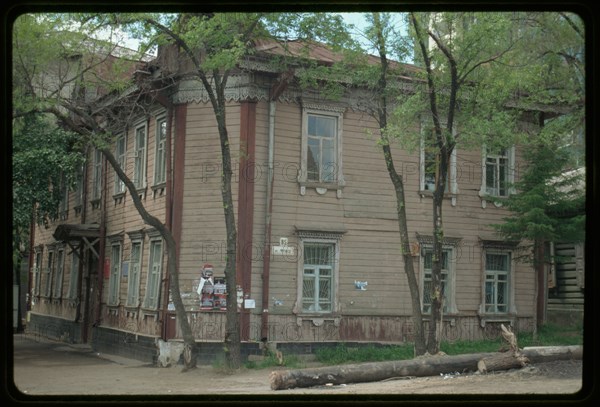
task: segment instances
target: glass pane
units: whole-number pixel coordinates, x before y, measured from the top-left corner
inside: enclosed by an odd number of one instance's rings
[[[334,139],[322,139],[322,181],[331,181],[335,180],[336,168],[336,164],[334,144]]]
[[[320,151],[319,140],[315,138],[310,137],[308,138],[307,159],[307,174],[308,180],[319,181],[319,167],[321,159]]]
[[[508,255],[504,254],[491,254],[487,253],[486,256],[486,270],[493,271],[508,271]]]
[[[333,138],[335,134],[336,119],[331,117],[315,116],[309,116],[309,122],[311,117],[314,119],[314,127],[313,129],[314,133],[310,133],[311,127],[309,123],[309,134],[318,136],[322,137]]]
[[[507,284],[503,282],[499,282],[497,285],[497,302],[495,302],[499,305],[503,305],[507,304]]]
[[[308,243],[304,245],[304,265],[320,265],[324,266],[329,265],[329,266],[333,265],[333,257],[334,253],[333,250],[334,244],[310,244]]]

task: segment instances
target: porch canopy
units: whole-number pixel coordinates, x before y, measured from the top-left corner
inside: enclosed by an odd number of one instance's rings
[[[74,252],[78,254],[76,249],[82,244],[86,247],[99,259],[99,255],[94,246],[99,240],[100,234],[100,226],[96,223],[92,223],[90,224],[64,224],[57,226],[53,236],[56,240],[66,242],[71,247]]]

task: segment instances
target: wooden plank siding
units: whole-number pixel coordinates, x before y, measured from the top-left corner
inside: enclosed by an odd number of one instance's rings
[[[411,302],[400,246],[394,191],[377,141],[378,129],[376,122],[366,114],[348,109],[343,113],[342,152],[344,185],[339,196],[334,188],[322,194],[310,187],[301,196],[298,175],[301,164],[302,128],[302,109],[300,104],[278,100],[275,113],[274,174],[270,245],[277,245],[280,238],[287,238],[296,251],[293,256],[271,255],[268,308],[270,340],[304,341],[349,340],[405,341],[411,339]],[[173,157],[174,177],[173,191],[153,192],[153,184],[156,131],[156,114],[147,118],[148,189],[143,201],[150,213],[167,222],[167,198],[173,198],[173,229],[177,239],[180,286],[198,340],[219,340],[223,335],[224,311],[200,312],[196,290],[204,263],[213,264],[215,277],[224,276],[227,248],[221,188],[221,151],[214,111],[209,103],[195,101],[176,106],[171,136]],[[236,223],[243,236],[238,252],[239,280],[256,306],[244,321],[245,339],[260,340],[268,169],[269,104],[264,100],[252,101],[252,118],[243,118],[248,112],[241,102],[230,101],[227,107],[227,119],[233,168],[232,190]],[[446,337],[474,339],[485,337],[486,323],[480,316],[484,285],[484,261],[482,240],[500,240],[489,226],[506,216],[506,209],[488,202],[484,209],[479,194],[481,183],[481,149],[463,150],[458,145],[456,206],[450,198],[444,201],[444,236],[461,240],[453,251],[456,257],[454,291],[457,313],[444,316]],[[332,315],[302,316],[298,291],[303,282],[298,270],[303,261],[296,229],[335,230],[342,232],[339,244],[339,273],[335,290],[335,311]],[[432,198],[419,193],[420,177],[419,151],[408,152],[393,144],[395,166],[404,178],[410,240],[417,243],[417,235],[432,236]],[[105,306],[108,295],[108,278],[104,278],[103,303],[100,326],[158,337],[161,333],[159,310],[142,315],[126,311],[127,278],[120,278],[120,307],[112,312]],[[106,236],[123,235],[122,260],[128,261],[131,254],[131,241],[126,233],[146,229],[127,192],[123,200],[113,199],[114,171],[107,172]],[[513,273],[514,302],[519,320],[511,320],[524,330],[535,314],[534,274],[529,266],[517,263]],[[248,184],[240,169],[247,158],[240,153],[240,140],[250,140],[246,132],[252,132],[254,167]],[[59,223],[80,223],[71,209],[68,218],[53,223],[50,228],[36,227],[35,245],[53,241],[52,234]],[[144,299],[149,266],[149,237],[144,234],[139,298]],[[34,311],[73,319],[75,309],[48,301]],[[87,204],[86,223],[101,222],[100,209]],[[71,257],[65,256],[63,292],[67,290]],[[128,129],[127,151],[133,151],[135,127]],[[412,258],[422,284],[420,256]],[[354,281],[368,281],[367,290],[355,289]],[[128,154],[126,172],[133,174],[133,160]],[[110,260],[110,244],[107,240],[105,258]],[[163,277],[166,266],[166,255],[163,262]],[[180,339],[180,327],[174,329]],[[43,261],[48,258],[45,247]]]

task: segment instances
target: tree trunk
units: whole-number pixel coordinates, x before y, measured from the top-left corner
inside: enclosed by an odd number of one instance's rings
[[[518,368],[526,366],[529,362],[528,358],[523,355],[518,356],[511,352],[505,352],[481,359],[477,364],[478,371],[481,373],[486,373],[501,370],[506,370],[514,368]]]
[[[531,363],[541,363],[559,360],[579,360],[583,359],[583,345],[572,345],[570,346],[551,346],[529,347],[523,348],[521,352],[529,359]]]
[[[363,363],[307,369],[280,371],[273,371],[270,375],[271,389],[276,390],[298,387],[308,387],[317,385],[368,382],[378,381],[394,377],[415,376],[432,376],[447,372],[461,372],[477,370],[477,362],[483,357],[490,357],[492,353],[473,354],[450,356],[432,356],[408,360]]]
[[[386,132],[388,111],[387,106],[387,74],[388,64],[385,38],[381,24],[379,13],[373,13],[374,24],[377,31],[378,49],[381,68],[378,84],[379,104],[376,117],[379,123],[380,131],[380,139],[387,171],[394,187],[396,197],[398,221],[404,267],[408,282],[411,299],[414,334],[414,348],[415,356],[422,355],[426,352],[426,343],[424,334],[419,287],[414,269],[413,261],[410,250],[410,241],[408,232],[403,178],[395,169],[393,157]]]
[[[270,383],[271,389],[276,390],[322,385],[381,381],[390,378],[412,376],[418,377],[433,376],[450,372],[472,372],[478,370],[478,363],[482,360],[498,360],[507,358],[506,353],[479,353],[450,356],[432,356],[408,360],[397,361],[374,362],[317,368],[277,371],[270,372]],[[521,355],[533,363],[537,363],[561,360],[571,360],[582,359],[583,353],[583,346],[551,346],[549,347],[535,347],[522,349]],[[511,353],[509,355],[513,360],[517,360]],[[499,370],[498,363],[494,369]],[[506,368],[519,367],[521,366],[511,366]]]

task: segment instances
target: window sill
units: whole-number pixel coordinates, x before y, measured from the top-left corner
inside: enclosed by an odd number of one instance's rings
[[[444,195],[443,199],[451,200],[451,202],[452,206],[456,206],[456,203],[458,195],[457,193],[451,193],[445,192]],[[433,198],[433,192],[435,191],[429,190],[419,190],[419,194],[421,198]]]
[[[313,325],[318,327],[323,325],[325,322],[329,321],[333,322],[334,326],[338,327],[340,324],[341,317],[336,315],[333,313],[324,313],[322,314],[310,313],[297,314],[296,321],[298,327],[302,326],[302,321],[310,321]]]
[[[126,192],[124,191],[122,192],[116,193],[113,195],[113,199],[116,205],[117,204],[123,202],[124,198],[126,194]]]
[[[167,183],[163,182],[152,186],[151,188],[153,192],[153,197],[162,196],[163,196],[165,192],[166,184]]]
[[[332,190],[336,191],[337,198],[341,198],[344,187],[343,181],[329,182],[302,181],[301,181],[299,182],[300,188],[300,195],[304,196],[306,193],[306,188],[315,189],[319,195],[324,195],[327,191]]]
[[[90,202],[92,209],[98,209],[100,205],[101,199],[99,198],[95,199],[92,199]]]
[[[482,208],[486,208],[487,204],[488,201],[494,204],[494,206],[499,208],[503,206],[503,201],[507,199],[509,197],[507,196],[498,196],[480,192],[479,195],[481,199]]]
[[[480,321],[480,325],[483,329],[487,323],[507,323],[512,326],[515,322],[515,316],[511,314],[505,313],[500,313],[496,314],[491,313],[479,314]]]

